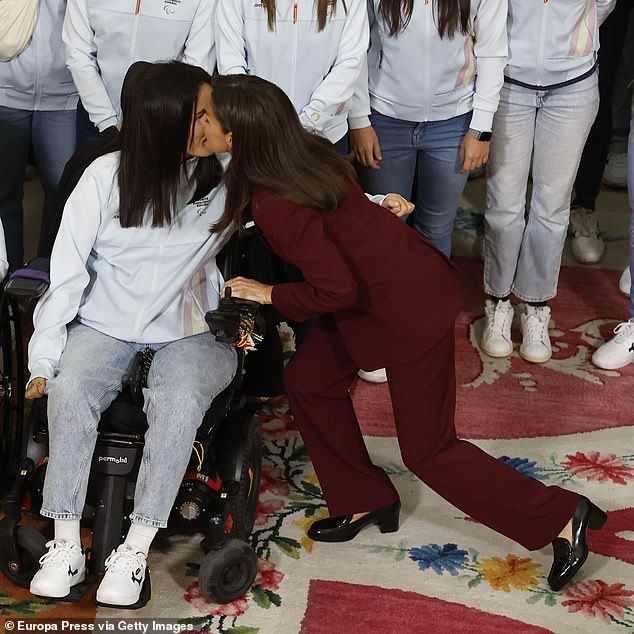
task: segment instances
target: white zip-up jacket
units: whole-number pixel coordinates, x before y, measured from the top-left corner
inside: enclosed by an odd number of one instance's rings
[[[29,111],[51,111],[72,110],[76,108],[78,100],[77,91],[66,65],[61,36],[61,32],[67,0],[40,0],[38,16],[31,41],[22,53],[8,61],[0,63],[0,106]]]
[[[323,31],[318,32],[314,0],[276,0],[277,19],[274,31],[268,29],[267,12],[263,3],[258,0],[222,0],[218,3],[215,34],[218,69],[221,74],[246,73],[259,76],[277,85],[286,93],[293,104],[304,127],[335,143],[347,133],[348,103],[361,73],[368,44],[368,21],[365,0],[346,0],[345,4],[338,0],[336,10],[330,17]]]
[[[67,324],[76,318],[82,323],[114,338],[137,343],[164,343],[207,331],[204,316],[207,311],[216,307],[223,280],[216,264],[216,255],[226,240],[226,234],[210,234],[210,226],[220,218],[224,210],[225,188],[220,186],[200,200],[189,203],[195,189],[183,175],[179,208],[173,223],[168,227],[152,228],[150,223],[143,227],[122,228],[119,221],[119,192],[117,180],[120,152],[115,152],[96,159],[86,170],[66,203],[62,220],[52,253],[50,268],[51,285],[38,304],[34,313],[35,330],[29,345],[29,367],[32,377],[53,378],[66,342]],[[189,163],[190,174],[195,164],[195,159]]]
[[[216,0],[69,0],[63,27],[63,39],[66,49],[66,60],[84,105],[93,123],[102,131],[118,122],[120,115],[120,94],[125,74],[130,65],[136,61],[156,62],[177,59],[203,68],[212,73],[215,63],[215,53],[213,41],[213,18]]]
[[[509,56],[506,74],[511,78],[532,86],[551,86],[574,79],[591,70],[596,63],[599,46],[599,26],[614,8],[616,0],[509,0],[508,30],[509,38]]]
[[[497,109],[507,55],[506,21],[507,17],[507,0],[471,0],[470,31],[467,35],[456,33],[453,38],[441,38],[437,26],[438,19],[435,2],[415,2],[410,22],[398,35],[390,37],[384,21],[379,12],[379,0],[367,0],[371,31],[368,58],[368,82],[360,80],[351,109],[350,127],[354,129],[370,125],[368,117],[371,108],[389,117],[418,122],[444,120],[473,111],[471,127],[483,131],[491,131],[494,114]]]

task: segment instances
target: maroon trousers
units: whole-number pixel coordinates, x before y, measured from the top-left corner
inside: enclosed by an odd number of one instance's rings
[[[578,502],[578,495],[556,486],[548,487],[536,479],[527,477],[466,441],[457,439],[454,425],[455,383],[454,333],[452,328],[433,348],[417,359],[386,369],[400,448],[405,465],[424,482],[446,500],[473,518],[531,550],[542,548],[554,539],[572,517]],[[337,516],[375,510],[391,504],[399,497],[386,472],[371,463],[354,411],[349,390],[358,370],[331,316],[321,317],[285,370],[285,386],[291,408],[311,458],[331,515]]]

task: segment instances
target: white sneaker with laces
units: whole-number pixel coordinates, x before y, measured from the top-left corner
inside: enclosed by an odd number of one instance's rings
[[[501,300],[497,301],[490,300],[486,300],[485,305],[485,324],[481,344],[482,351],[489,356],[498,358],[510,356],[513,351],[513,345],[511,339],[511,328],[514,314],[514,310],[510,300]]]
[[[596,212],[586,208],[581,207],[571,208],[569,230],[571,237],[571,247],[572,253],[576,261],[586,264],[597,263],[603,257],[605,250],[605,244],[600,235],[597,216]]]
[[[627,152],[613,152],[608,155],[602,178],[603,182],[608,185],[623,188],[627,187]]]
[[[619,290],[625,295],[629,297],[631,290],[631,273],[629,265],[624,270],[619,280]]]
[[[623,322],[617,325],[614,330],[615,336],[598,348],[594,353],[592,357],[592,361],[594,365],[602,369],[611,370],[622,368],[634,361],[634,317],[627,322]]]
[[[381,368],[374,371],[358,370],[358,376],[365,381],[373,383],[383,383],[387,381],[387,376],[385,368]]]
[[[121,544],[105,561],[106,572],[96,593],[96,599],[98,603],[112,605],[129,606],[138,602],[145,578],[147,566],[146,557],[144,553],[126,544]]]
[[[71,587],[84,581],[86,572],[85,557],[80,545],[69,539],[55,539],[47,542],[48,552],[41,557],[39,561],[41,567],[36,573],[31,581],[30,592],[35,595],[57,598],[65,597],[70,593]]]
[[[549,306],[537,307],[526,304],[525,311],[521,315],[521,327],[523,335],[523,339],[520,349],[520,356],[527,361],[535,363],[543,363],[549,360],[552,355],[551,345],[548,332],[551,311]]]

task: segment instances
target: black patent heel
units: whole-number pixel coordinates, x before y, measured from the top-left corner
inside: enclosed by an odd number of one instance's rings
[[[603,511],[599,508],[592,503],[588,520],[588,526],[590,529],[597,530],[602,529],[606,523],[607,519],[607,513]]]
[[[397,509],[390,512],[390,513],[379,520],[378,525],[379,529],[381,533],[390,533],[398,531],[399,527],[399,509]]]

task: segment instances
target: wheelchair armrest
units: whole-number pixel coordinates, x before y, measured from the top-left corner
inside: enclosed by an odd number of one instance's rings
[[[46,258],[36,258],[26,266],[13,272],[10,276],[5,286],[4,292],[8,295],[17,299],[23,298],[32,299],[37,299],[43,295],[50,285],[49,268],[49,260]]]

